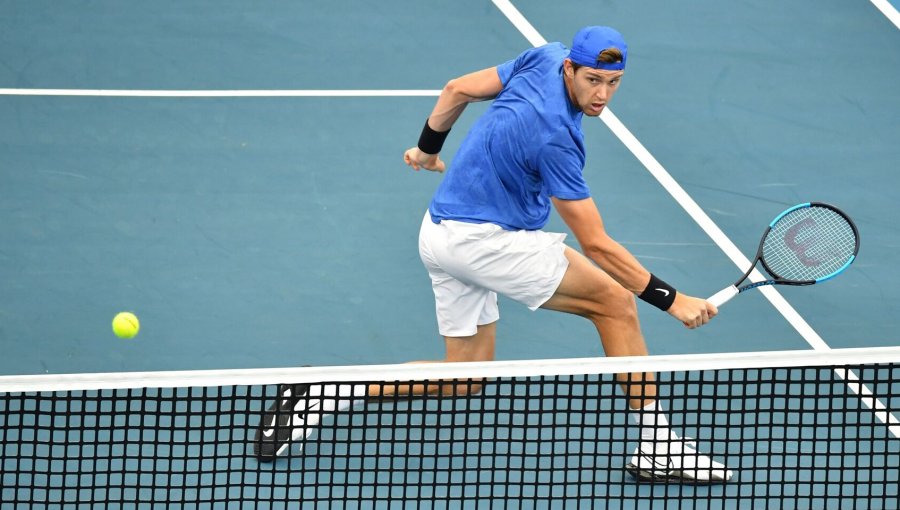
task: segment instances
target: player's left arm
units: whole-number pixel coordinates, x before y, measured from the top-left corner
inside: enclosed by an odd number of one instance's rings
[[[609,236],[605,229],[600,213],[592,198],[576,200],[566,200],[552,197],[553,204],[561,217],[574,234],[585,255],[597,264],[624,287],[638,296],[647,288],[652,276],[629,251]],[[715,307],[704,300],[676,292],[675,299],[667,311],[671,315],[691,328],[704,324],[717,313]]]
[[[503,87],[496,67],[490,67],[450,80],[444,87],[427,121],[427,128],[435,132],[442,133],[449,131],[469,103],[493,99],[500,93]],[[444,162],[439,158],[438,153],[432,154],[425,153],[417,146],[406,151],[404,155],[404,162],[416,170],[423,169],[442,172],[445,168]]]

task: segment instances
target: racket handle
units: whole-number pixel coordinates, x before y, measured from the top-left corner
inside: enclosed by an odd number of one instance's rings
[[[718,308],[730,300],[739,293],[737,287],[733,285],[725,288],[715,294],[706,300],[708,301]]]

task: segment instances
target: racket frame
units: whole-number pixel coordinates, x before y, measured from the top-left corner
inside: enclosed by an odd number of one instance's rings
[[[855,259],[859,249],[859,235],[857,227],[850,217],[838,208],[830,204],[822,202],[806,202],[790,207],[778,215],[768,226],[761,237],[755,258],[749,269],[732,285],[711,296],[708,300],[716,306],[720,306],[738,294],[744,291],[767,285],[780,285],[803,286],[811,285],[825,281],[838,275],[850,266]],[[854,252],[842,266],[826,276],[813,280],[792,280],[783,278],[770,268],[763,257],[763,251],[766,239],[769,234],[776,224],[789,214],[799,209],[809,208],[813,206],[827,208],[841,216],[851,227],[855,241]],[[759,262],[770,278],[765,280],[738,287],[743,281],[747,279],[756,267]]]

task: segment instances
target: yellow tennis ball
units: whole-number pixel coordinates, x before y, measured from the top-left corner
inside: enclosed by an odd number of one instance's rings
[[[132,312],[121,312],[115,316],[112,322],[112,328],[117,337],[128,339],[132,338],[137,335],[140,327],[138,319]]]

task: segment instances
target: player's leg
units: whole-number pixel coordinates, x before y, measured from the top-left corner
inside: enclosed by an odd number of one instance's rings
[[[648,353],[639,325],[636,303],[633,295],[577,251],[567,247],[564,253],[570,263],[554,295],[543,304],[542,308],[579,315],[591,321],[597,329],[605,353],[609,356],[640,356]],[[650,373],[618,374],[617,377],[629,398],[629,407],[638,410],[656,399],[656,389],[651,372]]]
[[[430,277],[435,301],[435,311],[439,332],[445,339],[445,356],[443,360],[411,362],[423,363],[490,361],[494,359],[496,336],[496,324],[499,319],[498,295],[479,283],[476,277],[478,272],[472,260],[478,258],[482,239],[501,229],[495,225],[452,222],[434,223],[427,212],[421,224],[419,239],[419,249],[420,257]],[[412,383],[387,386],[371,385],[367,393],[374,398],[392,396],[416,396],[428,394],[461,395],[480,392],[481,386],[476,380],[469,383],[439,382],[427,385]]]
[[[276,456],[284,454],[293,443],[300,443],[312,434],[322,415],[349,409],[369,399],[419,396],[439,393],[446,396],[460,396],[479,393],[482,387],[477,380],[462,382],[445,382],[426,385],[421,383],[372,384],[367,387],[363,385],[309,384],[278,385],[279,398],[274,401],[262,418],[253,442],[254,455],[262,461],[272,461]],[[410,362],[417,363],[488,361],[494,360],[497,320],[478,326],[475,335],[459,337],[445,337],[446,353],[444,360]],[[496,307],[496,295],[493,300]]]
[[[482,386],[478,380],[448,381],[428,384],[413,382],[359,384],[329,384],[279,385],[281,399],[274,402],[262,420],[254,442],[254,453],[259,459],[268,461],[284,453],[292,442],[298,442],[310,436],[324,415],[346,410],[372,399],[421,396],[427,394],[440,394],[446,396],[461,396],[480,393]],[[409,362],[418,363],[489,361],[494,359],[498,313],[495,294],[489,291],[476,289],[465,295],[475,304],[454,308],[462,314],[452,315],[453,309],[443,314],[444,320],[440,327],[446,331],[454,331],[454,324],[475,324],[475,334],[466,336],[445,336],[446,354],[443,360]]]
[[[434,224],[426,214],[420,232],[420,255],[432,281],[439,331],[445,339],[446,349],[445,359],[431,362],[484,361],[493,360],[497,321],[499,317],[496,294],[476,284],[458,279],[445,270],[445,266],[456,264],[459,255],[452,252],[460,232],[453,232],[445,225]],[[254,453],[262,460],[268,461],[285,452],[291,443],[309,436],[324,414],[348,409],[366,400],[402,396],[414,396],[427,394],[460,395],[479,392],[482,387],[477,381],[462,383],[445,382],[426,385],[413,382],[393,384],[341,384],[279,385],[279,398],[274,401],[262,418],[254,439]],[[496,229],[490,226],[460,225],[462,229],[479,230],[488,235]]]
[[[444,360],[426,361],[415,361],[410,363],[479,362],[494,360],[496,336],[496,321],[489,324],[477,326],[477,331],[475,335],[460,337],[445,336],[446,354]],[[374,384],[369,387],[368,394],[370,398],[399,396],[408,397],[429,394],[440,394],[446,396],[461,396],[480,393],[482,386],[476,379],[470,382],[435,382],[427,385],[420,383],[401,383],[394,385],[384,385]]]
[[[669,428],[668,420],[655,400],[656,390],[653,373],[618,374],[617,378],[628,396],[632,419],[641,427],[641,441],[625,468],[638,479],[649,481],[666,480],[697,483],[725,482],[732,477],[732,472],[722,464],[697,451],[692,441],[681,438]],[[581,254],[567,247],[564,254],[570,263],[555,293],[542,307],[583,316],[591,321],[599,332],[605,352],[610,356],[624,356],[647,355],[647,350],[640,328],[634,296]]]

